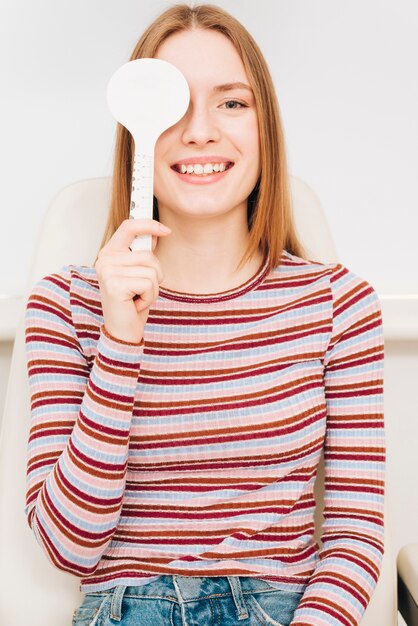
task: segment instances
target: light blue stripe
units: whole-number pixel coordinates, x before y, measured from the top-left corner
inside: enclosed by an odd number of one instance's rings
[[[248,417],[253,417],[255,423],[255,418],[265,417],[261,424],[268,424],[269,422],[278,420],[278,409],[282,417],[287,408],[291,408],[293,413],[295,409],[296,400],[301,400],[300,407],[296,410],[303,410],[302,404],[306,401],[307,397],[301,397],[282,399],[276,402],[272,402],[267,405],[253,405],[249,407],[244,406],[233,410],[225,407],[219,408],[213,407],[212,411],[202,410],[183,415],[179,414],[164,416],[160,416],[156,410],[152,416],[143,415],[140,411],[138,415],[134,415],[132,423],[136,426],[155,426],[155,420],[158,419],[158,425],[169,425],[181,422],[185,426],[189,424],[201,423],[203,426],[207,426],[214,422],[225,421],[225,423],[232,423],[243,420]],[[322,428],[325,421],[325,416],[320,416],[321,411],[325,411],[325,404],[322,397],[310,397],[308,402],[312,408],[316,408],[317,414],[315,418],[316,422],[316,428]],[[300,436],[296,432],[292,435],[295,439]]]
[[[224,375],[222,380],[200,383],[192,383],[179,385],[164,383],[164,386],[150,382],[144,382],[138,383],[139,389],[146,389],[147,393],[162,395],[172,398],[182,394],[186,394],[191,390],[194,392],[203,391],[206,396],[212,393],[217,393],[224,390],[227,387],[234,390],[234,396],[232,399],[227,397],[224,402],[232,403],[236,397],[235,390],[243,389],[246,393],[251,391],[252,387],[262,387],[262,391],[266,396],[280,393],[280,389],[273,392],[273,387],[278,387],[278,377],[284,373],[289,376],[291,371],[295,371],[295,378],[299,373],[302,377],[307,375],[307,370],[309,370],[309,375],[321,377],[323,372],[323,368],[320,360],[318,360],[290,366],[282,371],[273,371],[246,376],[242,375],[232,379]],[[298,392],[298,395],[305,393],[313,394],[314,389],[319,396],[323,396],[324,391],[322,386],[320,380],[315,381],[316,386],[308,391],[304,391]],[[168,371],[165,377],[169,378],[172,375],[175,380],[175,371],[171,374]],[[145,368],[148,364],[145,361],[141,366]],[[302,387],[306,382],[310,383],[310,381],[301,381]],[[216,371],[211,377],[217,378]]]
[[[93,487],[69,473],[68,468],[61,462],[60,468],[63,474],[66,478],[75,488],[89,496],[93,496],[97,498],[106,499],[112,499],[120,498],[123,488],[124,487],[112,488],[111,487],[113,483],[110,481],[103,481],[102,488]]]
[[[323,313],[323,318],[318,320],[318,324],[326,324],[330,322],[328,318],[331,305],[322,303],[323,304],[309,304],[297,310],[297,312],[291,310],[278,310],[276,314],[267,317],[263,319],[250,320],[246,321],[243,313],[244,321],[238,322],[233,321],[236,312],[232,311],[231,314],[226,313],[225,317],[229,319],[222,322],[222,327],[219,327],[219,322],[216,324],[203,325],[193,321],[190,317],[184,317],[184,325],[171,324],[168,319],[166,329],[157,323],[147,322],[147,329],[151,333],[158,333],[159,336],[169,335],[171,336],[176,329],[181,329],[181,335],[187,336],[191,336],[198,341],[199,337],[207,337],[208,330],[213,338],[221,337],[233,333],[238,333],[237,340],[241,336],[244,325],[246,334],[255,328],[259,332],[265,327],[273,334],[272,328],[276,316],[280,321],[280,331],[284,330],[284,322],[291,322],[296,321],[302,323],[306,320],[307,312],[310,317],[320,318],[319,313]],[[318,331],[312,332],[312,338],[316,339],[323,334],[325,336],[329,336],[329,331],[322,330],[321,332]],[[260,298],[254,298],[254,305],[258,305],[257,301],[265,302],[265,294],[260,294]],[[182,311],[177,311],[176,316],[181,319],[182,315]],[[207,320],[211,320],[210,312]],[[289,333],[292,330],[290,326]]]
[[[52,542],[56,549],[59,554],[68,561],[76,566],[82,567],[86,567],[90,568],[94,566],[97,562],[97,556],[89,559],[80,557],[77,554],[77,558],[74,553],[66,549],[59,540],[57,540],[55,536],[48,532],[48,537]],[[38,516],[39,520],[44,529],[48,528],[47,524],[42,516],[39,513]],[[42,546],[42,538],[37,538],[40,543]]]
[[[248,439],[241,441],[234,441],[222,442],[216,441],[212,443],[184,445],[181,441],[176,445],[173,441],[168,449],[165,447],[160,449],[154,448],[143,448],[141,456],[164,457],[168,453],[173,454],[174,450],[181,457],[186,454],[200,454],[202,459],[206,459],[205,452],[211,459],[213,450],[225,451],[243,451],[249,456],[264,448],[284,446],[289,442],[289,449],[292,442],[300,438],[301,433],[298,431],[292,435],[287,436],[281,435],[257,439],[255,433],[252,439]],[[314,426],[303,429],[304,436],[308,436],[317,430],[316,424]],[[307,455],[303,459],[307,464]]]
[[[73,431],[73,442],[76,449],[89,458],[111,465],[122,465],[126,462],[127,456],[127,445],[125,451],[119,454],[114,454],[105,451],[110,445],[106,445],[99,441],[96,442],[98,447],[95,449],[83,444],[77,436],[75,431]],[[110,471],[109,467],[108,471]]]
[[[378,393],[377,395],[356,397],[354,396],[350,398],[327,398],[327,406],[334,409],[340,407],[348,409],[352,407],[358,407],[364,409],[365,413],[365,419],[367,419],[367,407],[373,407],[375,411],[379,411],[381,407],[381,397]],[[361,415],[358,410],[354,413],[358,416]]]
[[[119,419],[101,415],[93,411],[85,404],[82,405],[82,411],[86,417],[92,421],[99,426],[103,426],[118,429],[126,432],[130,429],[131,419],[131,412],[130,414],[128,403],[126,403],[126,413],[120,412],[121,418]],[[118,414],[115,412],[116,416]]]
[[[253,359],[260,354],[260,363],[279,357],[283,344],[279,342],[261,346],[255,347],[254,342],[250,341],[247,348],[243,349],[241,348],[229,349],[225,346],[221,351],[217,348],[203,351],[198,348],[192,350],[190,354],[185,354],[180,356],[176,355],[176,364],[182,364],[186,365],[198,361],[200,362],[205,361],[205,369],[209,369],[209,363],[212,369],[216,369],[212,365],[226,362],[247,361],[249,356]],[[305,337],[300,339],[289,339],[285,341],[286,350],[294,350],[302,348],[305,352],[310,349]],[[312,345],[319,351],[325,349],[329,334],[317,332],[312,338]],[[144,367],[144,363],[155,364],[161,364],[161,356],[146,353],[141,362]],[[302,366],[306,361],[302,361]],[[187,351],[187,347],[183,350]]]
[[[190,501],[192,504],[194,500],[202,498],[208,499],[211,504],[215,504],[226,499],[234,498],[234,503],[241,500],[248,501],[248,495],[258,494],[257,495],[263,494],[269,497],[281,496],[287,494],[291,491],[299,491],[303,488],[305,488],[305,484],[295,485],[291,486],[287,481],[285,484],[278,483],[274,483],[274,489],[271,485],[268,489],[261,487],[258,489],[246,489],[206,491],[195,492],[191,491],[165,491],[163,484],[160,491],[149,491],[151,492],[142,491],[138,492],[127,488],[126,493],[127,497],[140,501],[150,500],[157,503],[166,502],[170,502],[174,503]],[[247,482],[251,482],[250,478]]]
[[[76,404],[62,404],[61,402],[57,402],[57,403],[41,405],[33,409],[32,414],[33,419],[44,416],[53,415],[54,417],[61,416],[65,416],[65,422],[62,423],[62,427],[67,428],[69,427],[67,420],[74,417],[74,420],[80,411],[80,406]]]
[[[73,362],[74,358],[73,355],[75,354],[77,358],[74,365],[79,365],[79,361],[83,359],[82,355],[76,349],[69,346],[64,346],[56,344],[48,344],[48,355],[60,355],[69,356]],[[27,346],[27,352],[36,354],[39,351],[46,352],[46,343],[48,340],[46,336],[45,341],[39,341],[32,338]],[[71,362],[64,362],[64,367],[71,367]],[[49,374],[42,373],[36,376],[49,377]],[[54,363],[51,367],[55,367]],[[61,376],[58,373],[57,376]]]
[[[67,509],[63,508],[61,502],[56,497],[49,487],[48,493],[54,505],[67,521],[74,525],[78,529],[95,533],[107,532],[112,529],[115,525],[117,518],[115,517],[108,522],[107,524],[99,523],[99,521],[93,525],[85,521],[83,521],[77,516]],[[98,520],[103,519],[102,516],[97,516]]]
[[[134,396],[137,383],[134,378],[128,378],[120,376],[117,381],[107,382],[103,380],[93,367],[90,376],[91,381],[95,384],[95,386],[104,391],[119,395],[126,396],[124,400],[128,406],[129,399]],[[122,381],[126,381],[126,385],[122,385]]]

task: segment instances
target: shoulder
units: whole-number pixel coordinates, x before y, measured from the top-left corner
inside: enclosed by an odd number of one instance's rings
[[[299,257],[284,250],[281,263],[275,270],[283,276],[305,283],[315,282],[315,285],[327,289],[333,304],[333,312],[334,316],[342,313],[349,308],[353,311],[369,309],[380,312],[380,302],[376,291],[369,281],[352,271],[346,266],[339,262],[323,263]]]
[[[65,265],[59,271],[47,275],[36,281],[30,291],[29,302],[38,296],[52,297],[56,297],[60,299],[68,300],[70,294],[85,291],[91,291],[92,295],[99,292],[99,288],[96,271],[93,267],[72,265]]]
[[[321,263],[323,262],[314,261],[299,257],[284,250],[281,263],[276,269],[280,270],[284,272],[309,276],[323,277],[329,281],[330,287],[334,293],[345,291],[346,292],[352,289],[362,289],[367,291],[376,293],[372,285],[365,279],[352,271],[346,266],[339,262]]]
[[[27,333],[32,328],[46,328],[50,335],[63,333],[73,336],[77,341],[86,357],[93,356],[103,320],[99,285],[95,268],[87,266],[65,265],[59,271],[47,275],[36,282],[30,291],[26,306],[26,323]]]

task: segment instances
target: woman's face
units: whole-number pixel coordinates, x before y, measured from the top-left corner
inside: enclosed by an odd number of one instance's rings
[[[158,50],[155,57],[174,64],[184,74],[190,89],[190,102],[188,110],[181,120],[162,134],[156,143],[155,156],[154,193],[158,200],[160,221],[166,220],[167,210],[177,214],[207,217],[219,215],[234,209],[246,210],[248,197],[255,186],[260,173],[259,130],[254,96],[250,88],[242,62],[232,43],[223,34],[210,30],[198,29],[176,33],[165,40]],[[197,165],[191,173],[182,173],[186,168],[191,169],[191,165]]]

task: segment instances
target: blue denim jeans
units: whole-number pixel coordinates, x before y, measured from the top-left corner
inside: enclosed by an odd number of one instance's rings
[[[289,626],[303,593],[280,590],[257,578],[232,576],[228,577],[193,577],[162,575],[156,580],[141,586],[126,586],[120,585],[106,591],[86,593],[82,604],[74,613],[72,626],[230,626],[234,625],[251,626]]]

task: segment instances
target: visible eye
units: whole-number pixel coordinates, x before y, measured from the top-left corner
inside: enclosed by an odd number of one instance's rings
[[[235,100],[229,100],[224,103],[225,106],[226,104],[226,108],[229,109],[245,108],[249,105],[246,105],[245,103]],[[239,105],[239,107],[235,106],[233,106],[234,105]],[[232,106],[229,106],[227,105],[233,105]]]

